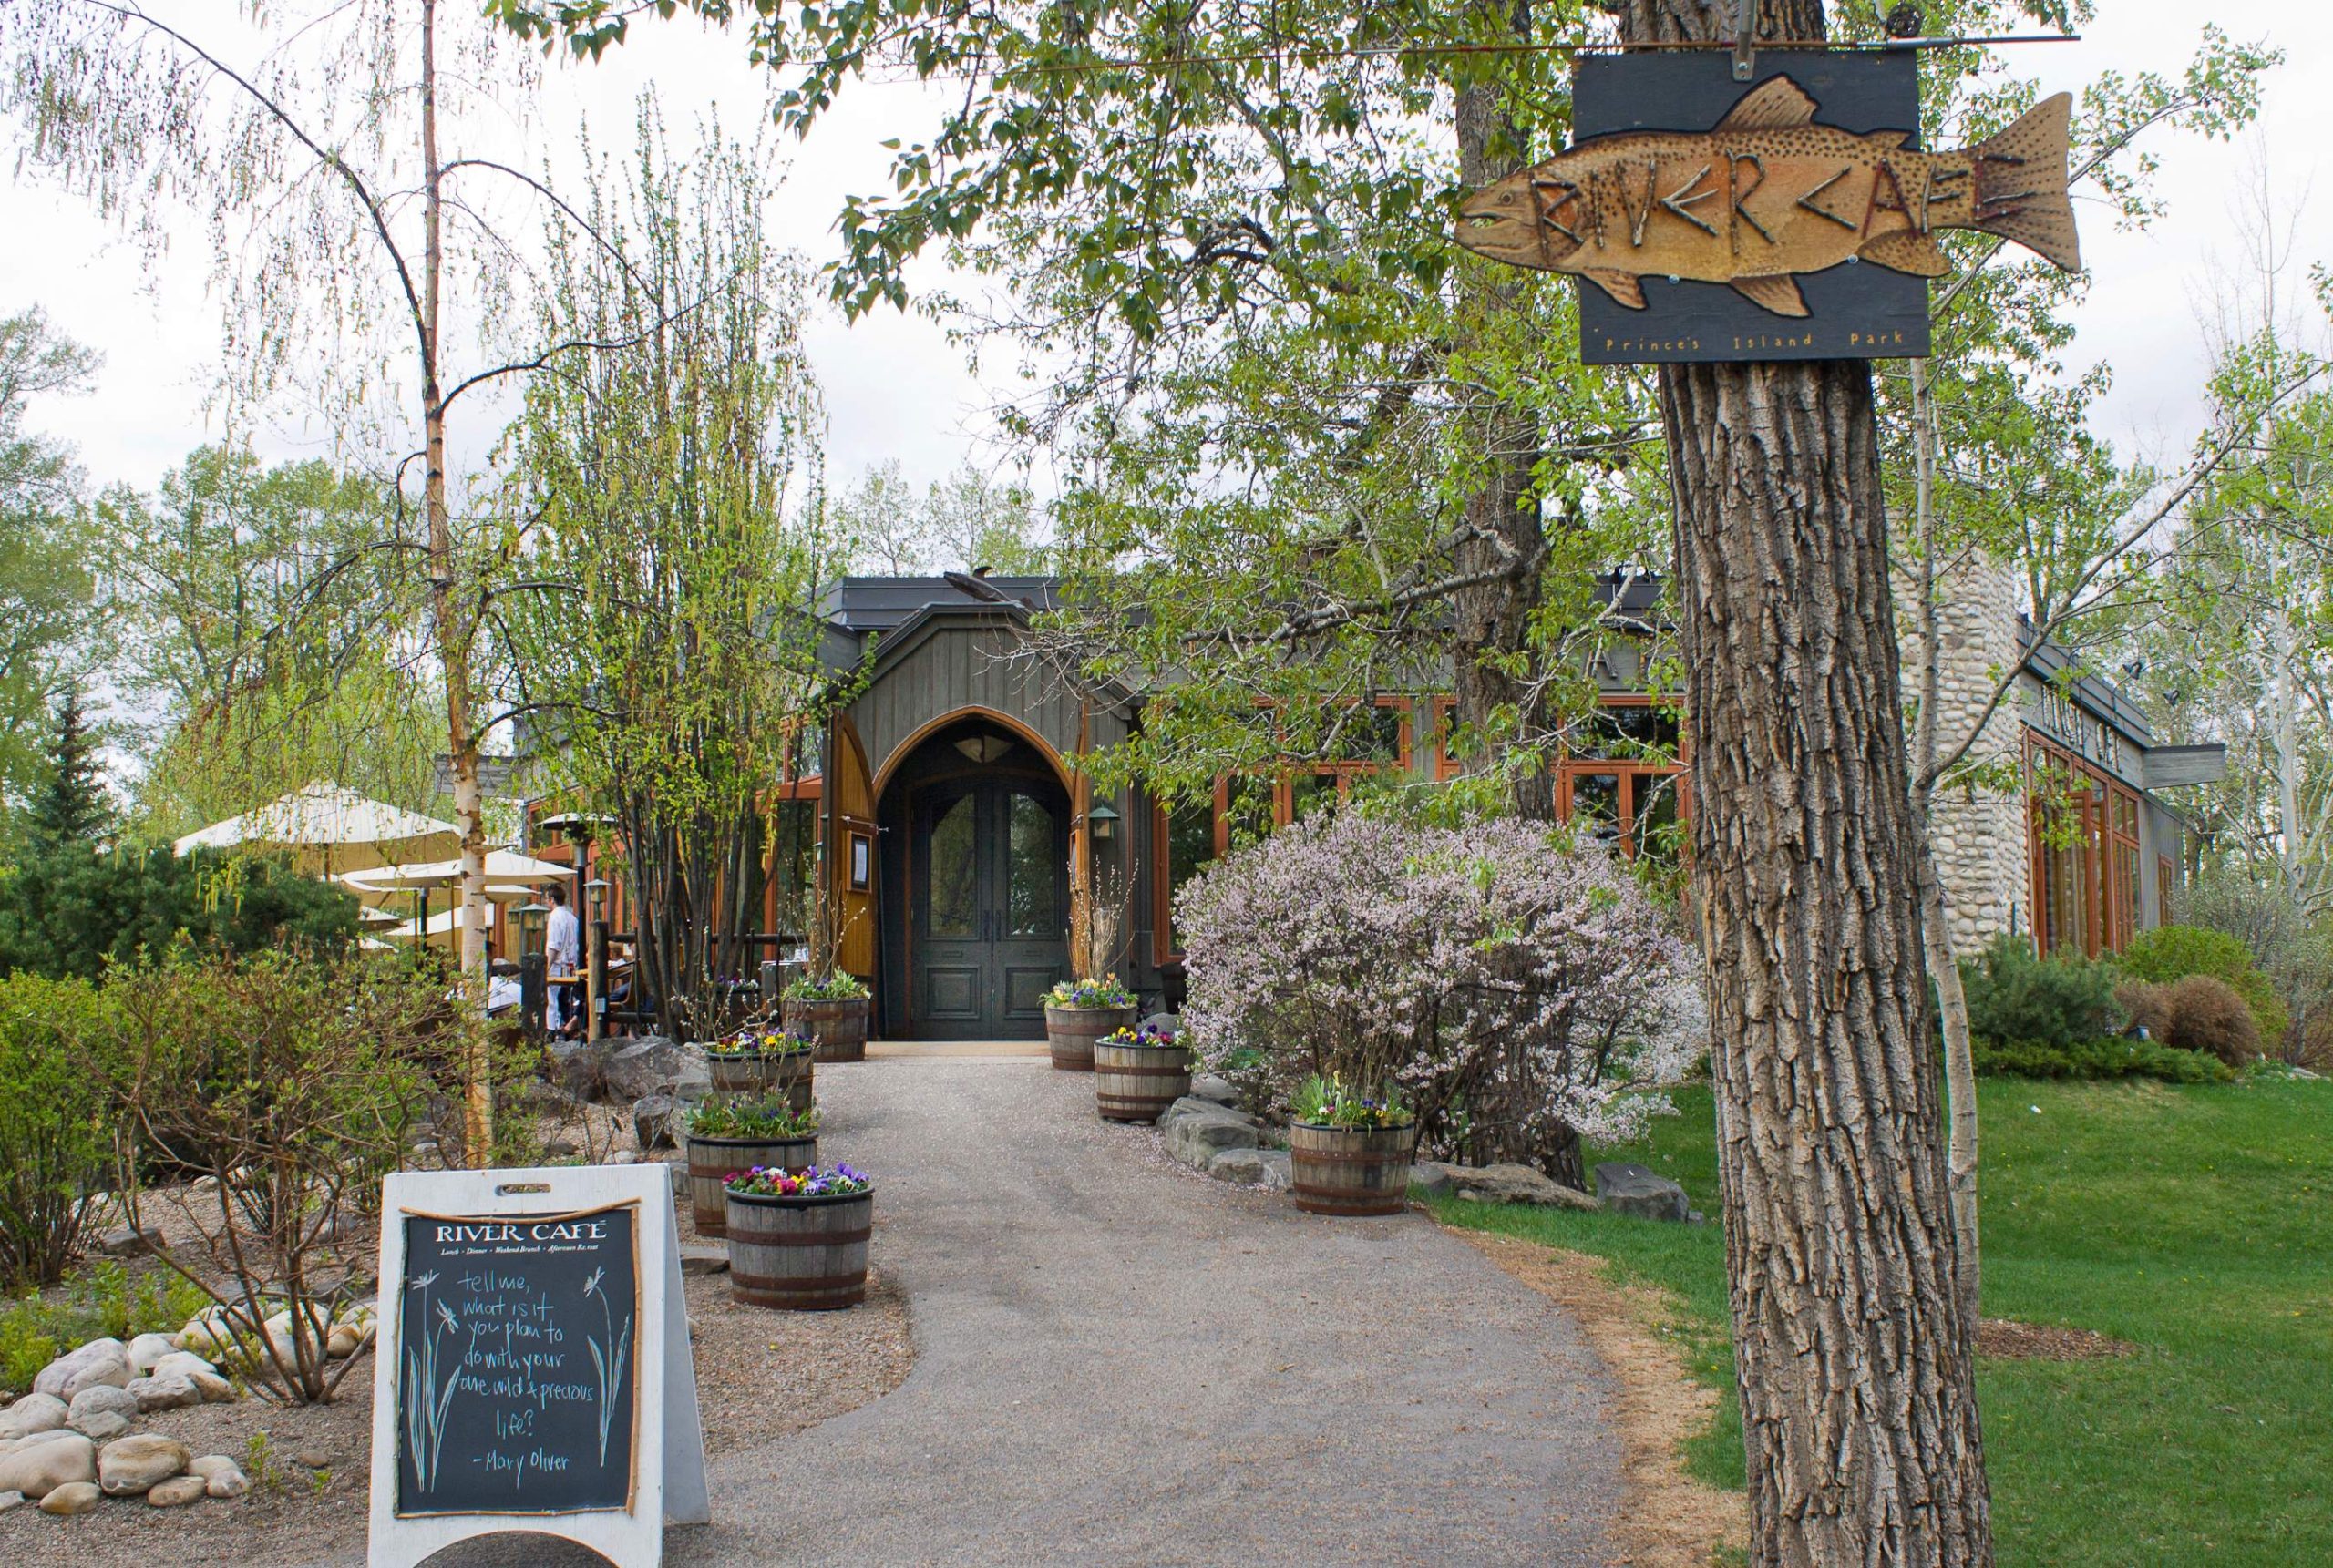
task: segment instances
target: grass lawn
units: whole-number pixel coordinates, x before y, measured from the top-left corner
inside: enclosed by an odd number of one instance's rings
[[[1984,1080],[1981,1091],[1986,1316],[2088,1328],[2141,1347],[2129,1358],[2072,1362],[1984,1359],[1978,1374],[1999,1559],[2005,1564],[2333,1563],[2333,1082],[2265,1078],[2224,1087]],[[1687,1352],[1698,1372],[1727,1393],[1713,1428],[1683,1441],[1690,1465],[1717,1485],[1742,1486],[1742,1458],[1726,1330],[1723,1245],[1718,1224],[1689,1228],[1602,1215],[1448,1202],[1436,1205],[1445,1222],[1506,1232],[1608,1258],[1616,1274],[1665,1287],[1682,1303]],[[1697,1088],[1643,1141],[1594,1156],[1637,1160],[1682,1183],[1696,1206],[1717,1214],[1711,1094]]]

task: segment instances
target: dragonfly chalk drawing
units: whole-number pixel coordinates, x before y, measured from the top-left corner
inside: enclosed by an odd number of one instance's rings
[[[1796,280],[1853,258],[1931,278],[1951,270],[1935,238],[1942,229],[1980,230],[2018,242],[2070,272],[2081,269],[2074,218],[2067,190],[2071,96],[2047,98],[2008,128],[1969,149],[1932,154],[1905,149],[1906,131],[1855,133],[1814,122],[1819,104],[1788,76],[1774,76],[1750,91],[1707,133],[1631,131],[1589,138],[1553,159],[1486,187],[1461,204],[1458,240],[1465,247],[1504,263],[1584,276],[1629,309],[1647,308],[1640,280],[1650,275],[1726,284],[1778,317],[1809,313]]]

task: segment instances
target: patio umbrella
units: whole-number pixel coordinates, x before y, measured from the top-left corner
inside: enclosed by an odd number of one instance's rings
[[[446,854],[459,847],[460,830],[454,825],[365,797],[337,784],[320,781],[256,809],[220,822],[174,841],[174,852],[182,857],[200,848],[224,849],[248,845],[293,850],[304,869],[330,876],[334,871],[384,865],[396,859]]]
[[[362,893],[378,893],[404,889],[429,889],[454,885],[460,880],[461,864],[457,858],[426,863],[388,865],[347,873],[339,879]],[[486,855],[484,870],[490,895],[494,886],[524,888],[529,885],[561,880],[572,875],[572,868],[504,849],[493,849]]]

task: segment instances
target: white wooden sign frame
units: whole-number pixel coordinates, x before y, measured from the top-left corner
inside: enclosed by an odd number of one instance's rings
[[[665,1524],[702,1524],[710,1520],[709,1495],[669,1166],[656,1163],[627,1165],[394,1173],[385,1183],[380,1238],[368,1562],[375,1568],[411,1568],[455,1542],[488,1534],[512,1532],[554,1535],[575,1541],[624,1568],[653,1568],[660,1563]],[[495,1513],[397,1514],[398,1360],[405,1296],[405,1220],[410,1213],[474,1216],[576,1212],[636,1204],[635,1234],[641,1307],[634,1407],[639,1425],[631,1508],[542,1515]]]

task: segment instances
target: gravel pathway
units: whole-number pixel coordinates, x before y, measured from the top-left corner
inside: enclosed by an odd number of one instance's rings
[[[1606,1563],[1619,1491],[1618,1450],[1602,1416],[1610,1386],[1573,1326],[1551,1304],[1422,1217],[1330,1221],[1299,1214],[1281,1195],[1238,1191],[1168,1163],[1149,1130],[1112,1127],[1094,1116],[1092,1080],[1030,1060],[951,1059],[820,1068],[824,1153],[877,1173],[876,1260],[908,1295],[919,1360],[897,1391],[821,1425],[714,1461],[714,1523],[667,1534],[667,1561],[681,1564],[875,1563]],[[540,1542],[446,1553],[438,1562],[548,1563],[570,1560]]]

